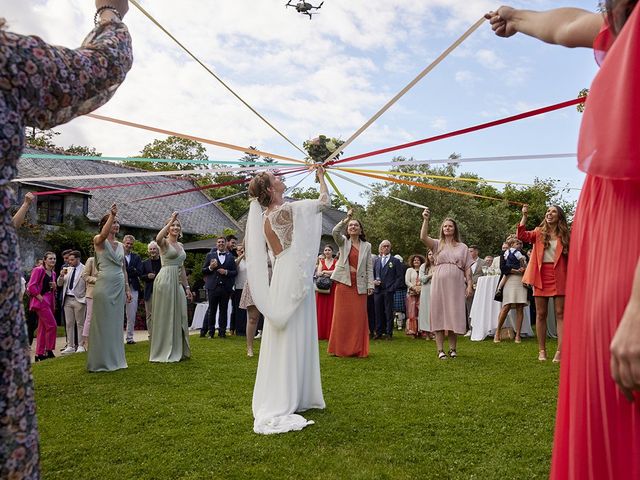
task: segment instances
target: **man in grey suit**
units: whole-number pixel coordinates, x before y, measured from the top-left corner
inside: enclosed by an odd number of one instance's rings
[[[485,267],[485,262],[479,256],[479,248],[475,245],[471,245],[469,248],[469,252],[473,262],[471,268],[473,287],[473,292],[471,296],[467,297],[466,302],[467,331],[466,336],[470,336],[470,312],[478,279],[485,274],[482,267]]]
[[[74,250],[68,254],[68,265],[62,269],[57,281],[58,287],[62,287],[62,292],[61,301],[64,311],[64,316],[66,324],[67,347],[62,350],[62,354],[67,354],[85,351],[84,347],[77,342],[81,338],[86,312],[86,301],[85,297],[86,287],[85,281],[82,277],[82,273],[84,266],[81,262],[81,252]]]

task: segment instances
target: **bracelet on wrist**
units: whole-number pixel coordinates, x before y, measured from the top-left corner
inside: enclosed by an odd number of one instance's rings
[[[105,5],[98,8],[94,16],[94,22],[95,26],[98,26],[100,22],[99,23],[99,18],[101,14],[105,11],[111,11],[121,22],[122,20],[122,16],[118,10],[113,6],[109,5]]]

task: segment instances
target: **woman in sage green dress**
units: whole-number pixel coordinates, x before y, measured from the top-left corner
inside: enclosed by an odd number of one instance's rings
[[[177,218],[178,213],[173,213],[166,225],[157,235],[156,240],[160,250],[162,267],[154,281],[154,290],[152,298],[153,326],[153,334],[150,347],[150,362],[178,362],[191,356],[188,338],[187,299],[191,300],[192,296],[183,264],[186,257],[186,253],[178,239],[181,235],[181,226]]]
[[[91,372],[113,371],[127,367],[124,350],[123,334],[124,314],[125,301],[130,302],[131,298],[124,259],[124,252],[123,245],[114,238],[119,231],[119,224],[116,219],[117,207],[114,203],[111,208],[110,212],[101,219],[100,224],[101,232],[93,238],[95,253],[95,260],[99,274],[94,286],[93,297],[93,308],[89,336],[90,347],[87,357],[87,369]]]

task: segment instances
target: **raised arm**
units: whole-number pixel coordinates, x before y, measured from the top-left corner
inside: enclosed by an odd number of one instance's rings
[[[24,198],[24,200],[20,208],[15,214],[12,219],[13,226],[17,229],[23,224],[27,213],[35,197],[32,192],[27,192]]]
[[[113,204],[110,210],[108,219],[103,226],[99,234],[93,237],[94,247],[99,250],[102,248],[102,244],[106,241],[109,235],[112,226],[117,214],[117,205]]]
[[[343,245],[345,241],[346,237],[342,232],[343,232],[344,225],[348,223],[351,219],[353,214],[353,209],[350,208],[347,213],[346,217],[335,225],[332,231],[332,235],[334,240],[339,247]]]
[[[522,217],[517,227],[517,238],[523,242],[533,244],[536,240],[537,234],[535,230],[531,231],[526,231],[526,225],[528,218],[528,205],[524,205],[522,208]]]
[[[428,249],[435,250],[436,241],[428,235],[429,224],[430,216],[430,212],[429,208],[425,208],[422,214],[423,219],[423,223],[421,229],[420,238],[423,243]]]
[[[20,37],[6,42],[3,37],[1,43],[8,49],[5,56],[24,60],[0,74],[15,85],[25,124],[43,129],[48,129],[90,112],[107,102],[111,98],[131,67],[133,59],[131,41],[127,28],[118,17],[122,17],[128,9],[128,0],[96,0],[96,7],[113,7],[101,11],[98,24],[77,50],[50,45],[37,37]],[[28,73],[31,78],[35,70],[41,83],[38,89],[17,80]],[[0,38],[9,34],[0,32]]]
[[[177,218],[179,212],[173,212],[172,216],[169,219],[165,225],[158,233],[156,237],[156,242],[161,250],[166,250],[166,238],[168,234],[169,229],[172,224]]]
[[[497,35],[503,37],[509,37],[519,32],[547,43],[561,45],[567,47],[584,47],[591,48],[595,39],[603,25],[604,19],[603,15],[576,8],[560,8],[541,12],[528,10],[521,10],[506,6],[502,6],[495,12],[489,12],[485,16],[490,22],[492,28]]]
[[[320,193],[318,199],[321,205],[321,209],[330,206],[330,198],[327,186],[325,180],[325,169],[320,166],[316,168],[316,177],[319,184],[320,189]]]

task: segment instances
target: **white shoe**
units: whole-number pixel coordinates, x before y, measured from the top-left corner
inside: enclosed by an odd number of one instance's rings
[[[76,352],[76,349],[70,346],[69,346],[62,350],[61,354],[64,355],[71,354]]]
[[[78,346],[77,351],[76,349],[76,353],[82,353],[86,352],[86,348],[83,346]]]
[[[262,337],[262,333],[261,331],[257,331],[259,332],[255,335],[254,339],[260,339]]]
[[[471,335],[471,330],[469,330],[465,333],[464,337],[470,337]]]

